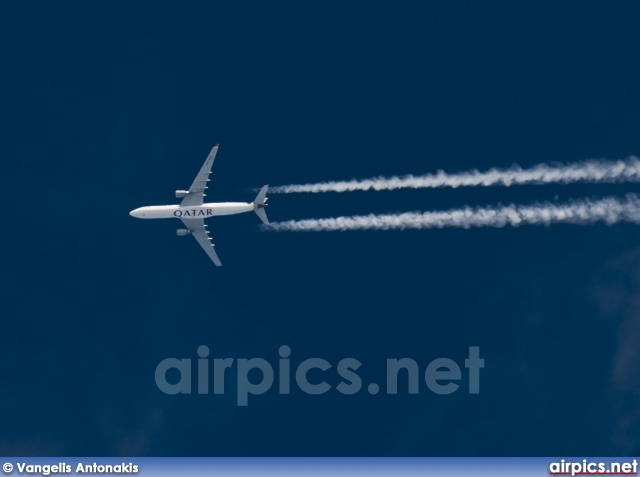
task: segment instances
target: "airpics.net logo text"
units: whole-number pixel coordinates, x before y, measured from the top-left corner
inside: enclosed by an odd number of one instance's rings
[[[308,358],[292,366],[290,346],[282,345],[278,351],[277,377],[272,365],[266,360],[261,358],[242,359],[209,357],[210,351],[206,344],[197,348],[197,362],[194,366],[190,358],[166,358],[157,365],[155,372],[155,383],[164,394],[209,394],[211,389],[217,395],[225,394],[225,375],[233,374],[229,381],[235,380],[238,406],[248,406],[249,395],[255,396],[264,394],[274,387],[277,378],[277,393],[284,395],[290,394],[293,382],[304,394],[317,395],[324,394],[334,389],[340,394],[351,395],[360,392],[363,386],[362,378],[357,372],[363,363],[354,358],[343,358],[334,366],[327,360],[320,358]],[[423,382],[431,393],[442,395],[453,393],[466,386],[468,394],[478,394],[480,390],[480,370],[485,366],[478,347],[469,347],[469,353],[462,366],[448,358],[437,358],[428,363],[421,374],[418,362],[410,358],[395,358],[386,360],[386,395],[398,394],[398,381],[406,382],[406,390],[399,391],[417,395]],[[378,394],[381,390],[379,385],[373,382],[367,385],[367,392],[372,395]],[[336,372],[339,382],[334,386],[325,380],[335,376]]]

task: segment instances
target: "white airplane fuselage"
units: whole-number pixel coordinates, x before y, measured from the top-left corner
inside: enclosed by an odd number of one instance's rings
[[[185,206],[175,205],[149,206],[138,208],[130,212],[130,215],[137,218],[146,219],[187,218],[205,219],[209,217],[218,216],[231,215],[254,211],[254,204],[243,202],[222,202],[220,203],[207,203],[200,205]]]

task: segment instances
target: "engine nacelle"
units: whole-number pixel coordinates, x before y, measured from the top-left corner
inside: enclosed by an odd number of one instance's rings
[[[181,190],[176,190],[175,193],[176,198],[182,198],[188,195],[189,193],[189,191]]]
[[[176,232],[178,236],[185,236],[191,233],[192,232],[188,229],[178,229]]]

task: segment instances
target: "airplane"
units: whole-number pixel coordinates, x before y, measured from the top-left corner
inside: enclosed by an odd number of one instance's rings
[[[215,216],[230,215],[254,211],[265,225],[269,223],[266,213],[264,209],[267,205],[267,195],[268,185],[263,186],[256,197],[252,202],[238,202],[204,203],[204,199],[211,168],[220,144],[214,146],[201,168],[189,190],[176,190],[175,194],[176,198],[182,198],[180,205],[169,205],[140,207],[130,212],[130,215],[137,218],[148,219],[179,218],[187,228],[177,230],[177,236],[192,235],[217,267],[222,265],[215,251],[214,246],[210,239],[204,219]]]

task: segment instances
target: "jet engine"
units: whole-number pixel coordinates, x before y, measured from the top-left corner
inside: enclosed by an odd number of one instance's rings
[[[178,236],[185,236],[191,233],[192,232],[188,229],[178,229],[176,232]]]
[[[189,193],[189,191],[181,190],[176,190],[175,193],[176,198],[181,198],[186,197]]]

